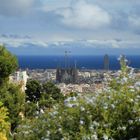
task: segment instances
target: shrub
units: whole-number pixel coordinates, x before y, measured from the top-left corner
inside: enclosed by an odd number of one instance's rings
[[[10,131],[10,123],[8,121],[8,113],[6,108],[2,106],[4,105],[0,102],[0,140],[7,140],[7,137]]]
[[[118,71],[116,78],[111,80],[106,88],[99,92],[94,93],[90,94],[73,96],[66,98],[63,103],[55,104],[51,109],[47,109],[44,113],[38,115],[35,119],[31,120],[26,120],[17,130],[17,140],[20,140],[21,137],[26,140],[30,139],[43,140],[51,139],[49,140],[61,140],[59,139],[68,140],[96,140],[100,139],[107,140],[111,139],[120,140],[128,140],[133,138],[140,139],[140,89],[135,77],[133,70],[126,65],[126,60],[121,58],[121,71]]]

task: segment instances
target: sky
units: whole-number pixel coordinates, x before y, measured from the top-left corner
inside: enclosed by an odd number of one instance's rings
[[[59,44],[54,46],[61,46],[60,42],[68,42],[81,41],[90,42],[97,47],[101,46],[116,48],[121,48],[123,47],[135,50],[140,47],[140,1],[138,0],[0,0],[0,42],[8,45],[12,47],[19,47],[31,44],[37,46],[48,47],[51,42],[55,44],[59,42]]]

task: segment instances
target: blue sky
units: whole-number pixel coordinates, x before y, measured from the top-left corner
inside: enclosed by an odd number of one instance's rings
[[[123,47],[122,44],[127,48],[131,45],[135,48],[139,48],[140,42],[140,1],[138,0],[0,0],[0,42],[14,46],[20,46],[27,43],[30,43],[42,46],[48,47],[48,42],[66,41],[85,40],[96,42],[96,44],[103,44],[107,42],[113,47]]]

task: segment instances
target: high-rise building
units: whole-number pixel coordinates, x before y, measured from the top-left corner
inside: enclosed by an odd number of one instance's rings
[[[109,69],[109,56],[106,54],[104,57],[104,70],[108,71]]]

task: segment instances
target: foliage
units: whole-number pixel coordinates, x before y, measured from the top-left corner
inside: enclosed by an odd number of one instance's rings
[[[11,130],[13,131],[15,128],[19,123],[21,119],[20,115],[19,114],[23,111],[24,101],[24,95],[21,91],[21,89],[20,85],[13,84],[9,82],[9,78],[10,74],[11,74],[17,69],[18,65],[16,57],[9,52],[4,46],[0,46],[0,99],[3,103],[4,107],[6,107],[7,108],[9,113],[8,114],[9,120],[11,124]]]
[[[42,85],[37,81],[35,80],[29,80],[26,87],[27,87],[26,91],[27,101],[25,107],[25,108],[26,117],[31,117],[35,116],[36,112],[40,112],[40,108],[41,109],[45,110],[46,108],[50,108],[55,104],[63,100],[63,96],[61,92],[60,93],[60,89],[55,86],[56,85],[50,82],[48,82]]]
[[[39,101],[39,100],[41,96],[41,87],[40,83],[36,80],[28,80],[27,83],[26,88],[27,88],[25,92],[26,92],[27,100],[28,101],[35,102]]]
[[[8,121],[8,112],[6,111],[8,111],[4,106],[3,108],[1,101],[0,103],[0,140],[7,140],[7,136],[9,132],[10,128],[10,123]]]
[[[31,120],[26,120],[17,130],[17,134],[16,139],[20,140],[20,138],[28,140],[32,139],[39,140],[43,140],[47,139],[54,140],[61,140],[59,139],[68,140],[82,140],[80,139],[87,140],[96,140],[100,139],[107,140],[123,140],[136,139],[140,139],[140,88],[137,81],[135,81],[135,76],[132,69],[126,66],[125,59],[121,59],[122,70],[117,72],[118,76],[110,81],[109,86],[99,92],[95,92],[94,94],[89,94],[83,95],[79,94],[76,96],[71,96],[65,99],[64,103],[60,103],[53,105],[53,107],[47,109],[44,113],[40,114],[35,118]]]
[[[32,102],[28,102],[30,101],[26,102],[25,103],[25,117],[28,118],[32,118],[36,117],[36,113],[39,109],[36,103]]]
[[[48,82],[44,84],[43,87],[43,91],[44,95],[46,98],[46,99],[50,97],[51,97],[55,100],[61,100],[59,99],[63,98],[63,96],[61,92],[60,93],[60,89],[51,82]]]
[[[15,84],[10,83],[6,83],[8,84],[5,84],[5,86],[1,87],[0,92],[0,98],[3,103],[4,106],[7,107],[9,114],[8,114],[11,125],[11,130],[13,131],[18,124],[20,123],[21,119],[20,112],[21,114],[24,110],[24,99],[25,99],[24,95],[25,97],[24,93],[21,92],[20,86]]]
[[[4,46],[0,46],[0,81],[2,84],[2,81],[9,77],[10,74],[14,72],[17,68],[18,66],[16,57],[12,55],[9,51],[6,50]]]
[[[42,108],[50,108],[55,104],[62,101],[64,97],[63,98],[63,94],[59,91],[61,90],[51,82],[46,82],[48,83],[43,84],[43,88],[42,88],[43,90],[41,100],[39,102],[39,106]]]

